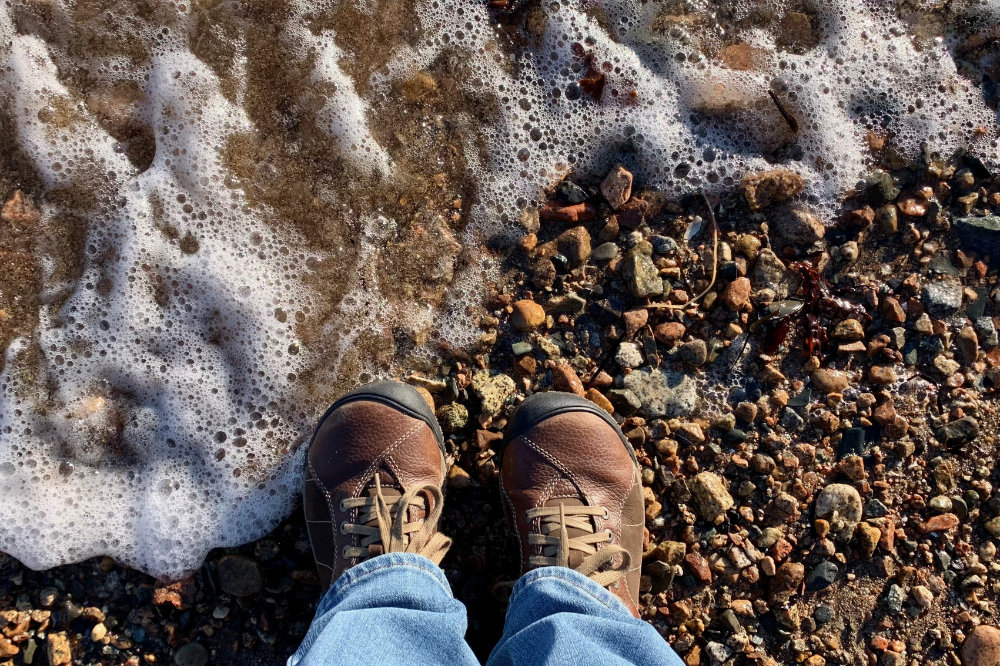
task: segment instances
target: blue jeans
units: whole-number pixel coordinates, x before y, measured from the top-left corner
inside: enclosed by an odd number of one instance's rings
[[[288,661],[288,666],[402,664],[479,665],[478,661],[464,639],[468,619],[463,605],[453,597],[449,584],[441,569],[422,556],[405,553],[391,553],[370,559],[344,572],[322,599],[312,625],[297,652]],[[513,589],[502,637],[489,658],[486,665],[521,664],[532,666],[654,664],[658,666],[684,666],[653,626],[633,617],[616,597],[590,579],[565,567],[543,567],[522,575]]]

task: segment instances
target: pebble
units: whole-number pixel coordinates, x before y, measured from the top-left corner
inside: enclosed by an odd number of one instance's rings
[[[966,247],[975,250],[982,250],[995,257],[1000,255],[1000,216],[994,215],[980,217],[968,216],[955,219],[953,223],[958,236]]]
[[[58,598],[59,591],[53,587],[46,587],[41,590],[39,594],[39,602],[41,606],[47,608],[52,606]]]
[[[956,445],[965,443],[974,439],[979,436],[979,427],[977,421],[971,417],[963,417],[948,423],[938,430],[937,435],[938,439],[947,445]]]
[[[619,255],[619,249],[618,245],[612,242],[605,242],[592,249],[591,258],[597,261],[610,261]]]
[[[791,208],[781,212],[773,217],[773,229],[782,245],[810,246],[825,237],[825,227],[818,217],[812,212],[797,208]]]
[[[865,558],[869,559],[873,556],[876,549],[882,536],[881,530],[877,527],[866,522],[860,522],[857,528],[857,536],[860,551]]]
[[[773,603],[786,603],[793,595],[797,593],[805,574],[804,566],[800,563],[796,562],[784,562],[777,570],[771,582],[770,593],[770,598]]]
[[[1000,666],[1000,629],[987,625],[979,625],[970,632],[964,641],[961,648],[961,656],[964,666]]]
[[[932,592],[925,586],[921,585],[916,585],[911,590],[911,594],[917,606],[923,609],[927,609],[931,606],[934,597]]]
[[[745,277],[738,277],[727,285],[722,295],[722,301],[725,306],[734,311],[739,311],[748,302],[751,291],[751,283],[749,279]]]
[[[929,314],[935,317],[944,317],[952,314],[961,307],[963,299],[963,286],[961,280],[954,278],[945,278],[940,280],[928,282],[922,290],[922,300]]]
[[[601,184],[601,192],[612,208],[619,209],[630,199],[633,180],[633,175],[621,165],[616,165],[606,176]]]
[[[815,592],[827,588],[835,581],[839,571],[838,567],[832,562],[825,561],[820,563],[812,569],[806,579],[806,590],[810,592]]]
[[[776,169],[747,175],[742,182],[742,191],[749,208],[754,211],[760,210],[778,202],[784,201],[801,192],[804,188],[805,182],[800,174],[786,169]]]
[[[756,259],[761,246],[761,240],[752,234],[743,234],[737,240],[733,247],[733,251],[737,254],[741,255],[752,261]]]
[[[677,251],[678,247],[677,242],[672,238],[668,236],[654,235],[649,240],[653,247],[655,253],[662,255],[669,255]]]
[[[709,583],[712,579],[712,573],[707,561],[699,552],[692,552],[684,555],[684,561],[691,571],[692,575],[698,580],[703,583]]]
[[[854,487],[846,484],[835,483],[827,486],[820,492],[815,501],[815,511],[816,517],[830,519],[832,533],[846,540],[850,538],[861,518],[862,512],[862,504],[860,495]]]
[[[516,302],[512,305],[511,322],[516,329],[520,331],[528,331],[533,330],[541,326],[546,321],[546,314],[542,306],[532,300],[524,299]]]
[[[14,226],[24,229],[34,225],[42,218],[39,209],[28,199],[24,195],[23,190],[15,190],[11,198],[6,201],[0,211],[0,219]]]
[[[649,311],[643,308],[624,311],[623,316],[625,323],[625,332],[626,338],[631,338],[642,328],[647,324],[649,316]]]
[[[592,388],[586,390],[585,397],[592,402],[603,409],[610,414],[614,414],[614,406],[599,390]]]
[[[811,377],[813,385],[816,389],[826,394],[833,393],[839,393],[843,391],[848,387],[849,383],[847,375],[843,372],[827,368],[818,368],[812,372]]]
[[[72,654],[69,640],[65,632],[54,632],[48,634],[46,638],[46,651],[49,666],[63,666],[71,663],[72,659]]]
[[[625,342],[620,344],[615,356],[615,360],[621,368],[636,368],[644,364],[643,355],[638,344],[630,342]]]
[[[484,370],[474,374],[471,383],[474,393],[480,398],[482,415],[489,419],[496,418],[499,414],[508,398],[517,390],[514,380],[506,374],[494,374]]]
[[[906,314],[897,298],[887,297],[881,301],[879,308],[882,316],[888,323],[903,323],[906,319]]]
[[[992,518],[984,523],[984,527],[991,536],[1000,537],[1000,516]]]
[[[577,204],[585,202],[589,198],[587,193],[583,188],[569,180],[564,180],[557,185],[554,192],[557,197],[562,201],[569,204]]]
[[[98,623],[91,629],[90,636],[92,641],[96,643],[101,641],[107,634],[107,627],[102,623]]]
[[[670,348],[685,335],[686,327],[681,322],[664,322],[657,325],[654,329],[654,338],[659,342]]]
[[[462,430],[467,425],[469,418],[468,409],[462,403],[450,403],[441,406],[436,412],[436,417],[444,432],[448,434]]]
[[[206,648],[200,644],[196,643],[188,643],[177,650],[174,655],[174,663],[178,666],[205,666],[209,661],[209,654]]]
[[[591,255],[591,238],[586,228],[582,226],[578,226],[568,230],[559,235],[555,241],[560,253],[568,259],[571,266],[578,266],[584,263]]]
[[[710,641],[705,645],[704,652],[708,657],[710,662],[713,666],[717,666],[727,661],[732,654],[732,650],[724,644],[712,641]]]
[[[890,614],[897,614],[901,613],[903,604],[905,600],[905,594],[902,588],[897,584],[891,584],[886,597],[886,606]]]
[[[567,392],[582,396],[586,393],[582,382],[576,372],[569,365],[561,364],[552,369],[552,379],[553,387],[558,391]]]
[[[652,248],[647,241],[637,245],[628,252],[623,262],[623,271],[629,288],[634,297],[641,298],[660,295],[664,292],[664,284],[657,268],[650,257]]]
[[[941,495],[933,497],[928,503],[928,506],[934,511],[938,513],[943,513],[950,512],[953,507],[952,499]]]
[[[246,597],[259,593],[263,586],[263,582],[258,564],[251,558],[239,555],[225,555],[218,561],[217,574],[222,591],[237,597]]]
[[[899,194],[900,190],[896,185],[891,175],[883,170],[877,170],[870,175],[866,181],[865,194],[867,201],[874,207],[882,206],[894,201]]]
[[[870,383],[881,386],[889,385],[895,382],[897,378],[895,372],[891,366],[873,365],[868,369],[868,379]]]
[[[956,515],[952,513],[944,513],[932,517],[925,522],[922,528],[923,533],[938,532],[943,532],[951,530],[957,527],[960,521]]]
[[[448,471],[447,483],[449,488],[456,489],[461,489],[468,488],[471,484],[472,479],[468,472],[458,464],[454,464]]]
[[[687,415],[694,410],[698,399],[698,389],[695,380],[687,374],[665,369],[636,369],[623,377],[623,387],[628,390],[637,401],[638,406],[645,415],[652,418]],[[608,393],[609,399],[614,391]]]
[[[777,298],[785,298],[789,295],[791,278],[788,270],[783,263],[771,249],[767,248],[760,251],[752,271],[752,284],[758,289],[767,288],[773,290]]]
[[[706,363],[708,354],[707,346],[704,340],[696,339],[683,344],[678,351],[678,355],[681,360],[686,363],[693,366],[701,366]]]
[[[898,230],[898,209],[894,204],[890,203],[880,207],[875,212],[875,221],[881,231],[885,234],[890,235],[895,234]]]
[[[836,324],[831,335],[835,339],[845,341],[853,341],[862,340],[865,336],[864,328],[858,320],[849,318],[841,321]]]
[[[733,507],[735,503],[721,478],[712,472],[701,472],[694,477],[689,484],[696,509],[700,517],[705,520],[711,522]]]

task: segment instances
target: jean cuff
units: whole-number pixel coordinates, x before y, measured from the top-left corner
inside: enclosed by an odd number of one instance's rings
[[[397,552],[380,555],[364,561],[346,570],[335,582],[325,594],[316,611],[318,617],[337,605],[355,586],[360,584],[372,575],[388,573],[388,569],[407,569],[423,574],[438,584],[449,597],[453,596],[450,584],[441,569],[426,557],[414,553]]]
[[[612,612],[622,614],[630,619],[635,618],[627,607],[619,598],[591,579],[568,567],[556,566],[543,566],[522,575],[513,588],[510,599],[510,604],[514,605],[516,597],[535,582],[553,579],[572,586],[589,596]]]

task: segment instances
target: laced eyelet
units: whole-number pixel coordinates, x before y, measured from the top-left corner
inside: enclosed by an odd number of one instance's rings
[[[611,529],[606,529],[605,532],[607,535],[607,540],[608,542],[612,542],[614,537],[613,538],[613,533]]]
[[[342,511],[346,511],[347,509],[345,505],[343,500],[341,500],[339,504],[339,510]]]
[[[351,558],[348,554],[348,547],[345,546],[342,550],[342,557],[347,558]]]
[[[345,522],[341,522],[339,528],[340,534],[342,535],[346,535],[347,533],[346,528],[346,524]]]

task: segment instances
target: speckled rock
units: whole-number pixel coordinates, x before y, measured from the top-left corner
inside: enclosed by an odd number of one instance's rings
[[[817,496],[815,504],[815,513],[817,518],[827,518],[830,522],[832,535],[842,540],[850,539],[862,515],[862,503],[860,495],[854,487],[846,484],[833,483],[827,486]]]
[[[655,418],[667,416],[680,416],[688,414],[694,410],[697,402],[697,385],[691,377],[684,373],[661,369],[636,369],[623,378],[624,388],[631,391],[639,400],[642,412],[647,416]]]
[[[734,506],[734,501],[720,477],[710,472],[701,472],[692,479],[689,485],[697,511],[700,517],[708,521],[712,521]]]
[[[492,374],[488,371],[479,371],[472,378],[472,389],[480,399],[482,414],[490,418],[495,418],[500,412],[505,402],[514,392],[516,388],[515,381],[505,374]]]

